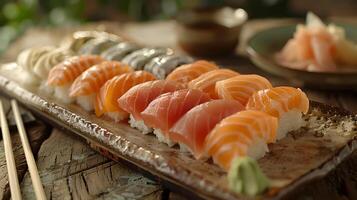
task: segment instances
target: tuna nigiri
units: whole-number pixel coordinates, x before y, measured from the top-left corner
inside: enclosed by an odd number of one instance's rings
[[[85,110],[89,111],[93,110],[93,106],[96,94],[104,83],[115,76],[125,73],[132,72],[132,68],[127,65],[121,63],[116,61],[105,61],[88,69],[79,76],[75,80],[70,88],[70,97],[76,98],[78,104],[82,106]]]
[[[170,140],[168,132],[171,127],[187,112],[192,108],[198,105],[206,102],[210,100],[209,96],[205,93],[199,90],[193,89],[184,89],[164,94],[153,100],[141,114],[144,122],[149,126],[154,128],[154,134],[158,137],[159,141],[165,142],[171,147],[174,143]]]
[[[218,69],[218,66],[211,62],[209,62],[204,60],[200,60],[193,63],[189,64],[182,65],[169,74],[166,79],[169,80],[175,81],[181,84],[186,87],[189,82],[194,79],[207,72]]]
[[[261,76],[257,75],[242,75],[220,81],[216,83],[216,88],[215,88],[219,98],[226,99],[231,99],[236,100],[245,105],[252,94],[257,91],[264,89],[272,88],[271,84],[268,80]]]
[[[309,101],[305,93],[299,89],[288,87],[282,86],[284,87],[277,87],[269,89],[262,90],[257,92],[251,96],[246,106],[247,109],[263,111],[275,117],[279,118],[279,125],[277,133],[277,138],[280,139],[284,137],[290,131],[295,130],[301,127],[304,123],[302,117],[302,113],[306,114],[309,109]]]
[[[54,87],[55,91],[54,96],[65,103],[69,103],[74,99],[69,97],[69,88],[73,82],[79,75],[90,67],[104,61],[101,57],[92,55],[86,56],[73,57],[57,65],[50,70],[48,77],[47,82],[49,86]]]
[[[179,142],[181,149],[188,150],[197,158],[201,158],[204,153],[204,141],[206,137],[209,133],[215,126],[219,122],[223,119],[231,115],[244,109],[243,105],[237,101],[233,100],[228,100],[221,99],[217,100],[213,100],[199,105],[193,108],[189,111],[177,121],[173,127],[169,130],[170,138],[175,142]]]
[[[152,101],[161,94],[174,91],[181,89],[182,88],[173,81],[159,80],[154,80],[156,81],[151,81],[140,84],[133,87],[127,91],[124,95],[119,98],[118,102],[120,107],[127,112],[131,114],[129,122],[131,126],[139,129],[142,133],[146,134],[152,131],[149,127],[148,128],[142,120],[141,113],[149,104]]]
[[[209,94],[211,98],[215,99],[219,98],[215,90],[215,86],[216,82],[230,78],[239,75],[239,73],[228,69],[217,69],[203,74],[197,78],[193,80],[188,83],[188,88],[194,89],[198,89]]]
[[[136,85],[149,81],[155,80],[155,76],[149,72],[141,71],[136,71],[116,76],[106,82],[101,88],[96,98],[95,107],[95,112],[98,117],[104,114],[108,116],[116,121],[121,121],[128,118],[129,114],[119,106],[118,99],[124,94],[131,88]]]
[[[243,156],[248,156],[257,159],[263,157],[268,150],[267,143],[275,141],[278,122],[277,118],[260,111],[246,110],[248,111],[242,111],[232,115],[224,119],[219,123],[215,127],[207,136],[205,140],[205,150],[208,156],[212,156],[214,162],[223,168],[228,171],[232,162],[236,157]]]

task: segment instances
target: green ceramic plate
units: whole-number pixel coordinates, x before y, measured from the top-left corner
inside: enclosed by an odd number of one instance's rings
[[[342,72],[311,72],[293,69],[282,66],[275,61],[274,56],[277,52],[281,50],[284,45],[293,35],[296,28],[296,24],[289,25],[273,28],[262,31],[253,36],[248,43],[248,48],[247,50],[251,60],[255,64],[260,68],[272,74],[283,77],[287,79],[301,87],[304,86],[322,89],[334,89],[357,90],[357,66],[356,71]],[[344,24],[337,24],[344,28],[348,38],[354,41],[357,41],[357,26],[355,26]]]

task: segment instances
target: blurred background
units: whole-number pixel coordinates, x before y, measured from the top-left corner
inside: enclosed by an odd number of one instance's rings
[[[357,0],[317,0],[313,1],[307,0],[119,0],[115,1],[105,0],[0,0],[0,55],[12,41],[26,30],[29,26],[52,26],[77,24],[95,21],[116,21],[120,22],[133,21],[141,21],[170,19],[174,18],[177,13],[184,10],[205,7],[215,7],[225,5],[244,8],[248,13],[250,19],[263,18],[302,17],[310,10],[323,17],[340,16],[344,17],[357,15],[355,11],[357,8]]]

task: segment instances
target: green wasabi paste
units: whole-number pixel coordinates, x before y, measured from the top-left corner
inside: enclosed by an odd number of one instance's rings
[[[228,177],[229,185],[230,189],[237,193],[249,196],[255,196],[265,191],[269,186],[269,182],[268,178],[264,175],[259,166],[255,160],[249,157],[238,157],[233,161],[230,169],[228,173]]]

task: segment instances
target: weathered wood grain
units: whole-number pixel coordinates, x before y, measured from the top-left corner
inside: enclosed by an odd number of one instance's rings
[[[316,101],[335,106],[344,108],[345,109],[351,112],[357,112],[357,93],[352,91],[321,91],[308,89],[304,89],[304,90],[307,94],[310,100],[312,100]]]
[[[170,192],[168,199],[171,200],[188,200],[188,198],[178,193],[176,193]]]
[[[39,149],[41,144],[48,134],[46,127],[43,123],[39,122],[34,123],[26,125],[26,128],[32,149],[33,153],[36,155]],[[13,150],[15,158],[16,166],[18,172],[19,180],[21,180],[26,172],[27,168],[27,164],[26,163],[24,154],[19,135],[18,133],[13,131],[11,134],[11,137],[13,146]],[[6,167],[6,163],[4,151],[4,146],[2,140],[0,143],[0,199],[10,199],[10,192],[8,182],[8,176]]]
[[[48,140],[44,142],[38,154],[38,158],[37,163],[46,194],[49,199],[142,199],[161,199],[162,188],[154,182],[146,178],[134,171],[118,163],[111,161],[92,150],[78,138],[71,135],[65,134],[57,130],[54,130]],[[21,185],[21,187],[24,199],[35,199],[30,178],[27,172]]]

